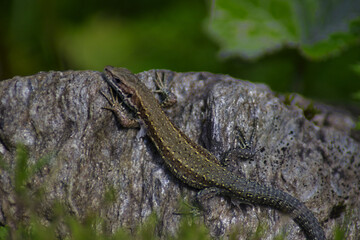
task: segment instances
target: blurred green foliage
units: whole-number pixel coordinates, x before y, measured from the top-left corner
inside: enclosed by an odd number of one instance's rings
[[[146,1],[112,0],[99,1],[89,0],[85,2],[65,0],[59,1],[35,0],[6,0],[0,2],[0,80],[19,75],[29,75],[40,71],[78,69],[102,70],[105,65],[124,66],[135,72],[156,68],[170,69],[176,71],[206,71],[229,74],[236,77],[269,84],[273,90],[281,92],[296,92],[314,98],[336,102],[347,102],[354,101],[351,96],[360,90],[360,78],[353,66],[360,62],[360,1],[354,0],[305,0],[220,0],[183,1],[167,0]]]

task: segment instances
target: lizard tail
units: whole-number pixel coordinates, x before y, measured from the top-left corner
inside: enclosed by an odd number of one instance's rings
[[[231,192],[236,193],[236,195],[240,200],[248,202],[272,207],[282,212],[289,214],[293,219],[301,228],[304,232],[307,238],[313,240],[326,240],[325,234],[323,230],[318,221],[312,212],[301,202],[299,200],[284,192],[275,188],[258,184],[257,182],[251,181],[241,178],[236,181],[238,182],[231,186],[234,187]]]

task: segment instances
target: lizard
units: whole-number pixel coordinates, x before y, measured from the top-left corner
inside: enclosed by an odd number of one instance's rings
[[[135,116],[131,119],[126,114],[126,110],[117,100],[113,95],[111,99],[103,93],[111,106],[105,108],[114,112],[120,124],[124,127],[139,127],[139,120],[146,128],[146,133],[150,138],[158,151],[164,160],[165,164],[174,175],[183,182],[190,186],[200,190],[198,196],[211,196],[220,194],[238,198],[240,201],[252,204],[256,204],[271,207],[291,216],[304,232],[307,239],[318,240],[325,240],[326,238],[322,227],[312,212],[299,200],[287,193],[274,187],[261,184],[255,181],[240,177],[230,171],[211,153],[206,149],[193,141],[171,122],[163,110],[159,102],[155,97],[153,92],[144,85],[139,78],[130,71],[125,68],[119,68],[108,66],[104,68],[105,76],[105,80],[114,92],[116,97],[120,97],[124,103]]]

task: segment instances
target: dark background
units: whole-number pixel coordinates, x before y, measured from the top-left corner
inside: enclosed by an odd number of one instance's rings
[[[89,0],[85,1],[64,0],[60,1],[38,0],[4,0],[0,4],[0,79],[6,79],[18,75],[31,75],[40,71],[59,70],[95,70],[102,71],[104,66],[109,65],[126,67],[135,72],[156,68],[177,71],[205,71],[228,74],[238,78],[269,84],[274,91],[283,92],[297,92],[314,99],[336,104],[357,105],[360,98],[360,54],[359,41],[353,40],[341,47],[341,50],[318,59],[306,56],[296,44],[285,44],[275,49],[264,51],[255,58],[237,54],[224,54],[224,44],[211,32],[211,13],[214,9],[215,1],[172,0],[102,1]],[[242,19],[252,18],[254,12],[245,13],[240,10],[234,10],[235,15],[240,13]],[[285,21],[293,16],[282,14],[287,10],[275,9]],[[302,29],[306,29],[308,20],[302,22]],[[336,7],[332,14],[342,11],[340,7]],[[228,0],[223,2],[236,5],[235,1]],[[261,7],[261,1],[251,1]],[[320,14],[316,14],[321,19],[326,19]],[[248,37],[241,35],[239,39]]]

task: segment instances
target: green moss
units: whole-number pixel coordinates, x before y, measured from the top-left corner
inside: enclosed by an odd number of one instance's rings
[[[283,102],[285,105],[289,106],[291,105],[293,100],[294,100],[295,96],[294,94],[287,94],[286,93],[285,98]]]
[[[311,102],[306,108],[302,108],[305,118],[309,120],[310,122],[313,119],[316,114],[320,113],[320,111],[315,107],[313,102]]]
[[[294,104],[299,107],[299,108],[303,110],[303,113],[306,119],[307,119],[310,121],[313,119],[316,114],[320,113],[320,112],[314,105],[313,101],[311,101],[306,107],[301,105],[297,103]],[[295,94],[286,94],[284,99],[283,102],[285,105],[290,106],[293,104],[293,101],[295,97]]]

